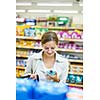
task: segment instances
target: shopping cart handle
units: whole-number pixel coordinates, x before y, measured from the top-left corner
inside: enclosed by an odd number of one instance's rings
[[[24,76],[20,76],[20,78],[30,78],[30,75],[22,75]],[[35,80],[39,81],[39,77],[40,76],[36,75],[37,78]]]
[[[24,76],[20,76],[20,78],[30,78],[30,75],[22,75]]]

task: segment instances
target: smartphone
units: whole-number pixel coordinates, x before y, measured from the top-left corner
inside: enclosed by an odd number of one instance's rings
[[[56,74],[56,71],[51,71],[53,70],[47,71],[46,72],[41,70],[41,72],[42,72],[46,75],[52,76]]]

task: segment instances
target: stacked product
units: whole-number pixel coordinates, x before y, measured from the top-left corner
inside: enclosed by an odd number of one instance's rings
[[[16,100],[82,100],[83,98],[83,90],[80,88],[71,87],[66,85],[67,84],[61,83],[52,82],[38,81],[27,78],[23,79],[21,78],[17,78],[16,81]]]
[[[36,80],[27,79],[23,79],[19,78],[16,80],[16,100],[65,100],[66,98],[66,94],[68,91],[68,86],[66,84],[62,83],[49,82],[41,81],[37,82]]]
[[[69,90],[67,94],[66,95],[66,99],[64,100],[83,100],[83,90],[81,88],[69,87]]]

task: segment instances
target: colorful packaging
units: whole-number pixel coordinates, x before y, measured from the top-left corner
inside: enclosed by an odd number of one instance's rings
[[[57,17],[57,26],[68,26],[70,24],[68,24],[70,21],[69,17],[68,17],[61,16]]]
[[[76,84],[82,84],[83,82],[83,76],[79,75],[77,75],[76,78]]]
[[[40,82],[35,81],[32,79],[24,78],[26,79],[17,78],[16,81],[16,100],[65,100],[66,98],[66,94],[69,90],[68,86],[66,84],[62,83],[51,82],[49,81],[50,82],[42,81],[38,81]]]
[[[73,87],[69,87],[69,90],[67,94],[66,92],[66,100],[83,100],[83,90],[80,88]]]
[[[69,74],[69,77],[68,75],[70,82],[71,83],[75,83],[76,79],[75,75],[71,74]]]
[[[41,38],[42,35],[46,32],[48,32],[48,29],[46,28],[36,28],[36,32],[35,30],[36,36],[37,38]]]
[[[26,18],[25,23],[26,21],[26,25],[30,25],[35,26],[36,24],[36,19],[34,19]]]
[[[66,84],[62,83],[50,82],[40,81],[37,85],[34,91],[34,100],[65,100],[66,96],[66,94],[68,91],[68,86]]]
[[[32,100],[33,98],[33,92],[35,85],[34,81],[30,79],[26,79],[16,78],[16,100]]]
[[[26,27],[22,26],[16,26],[16,36],[24,36],[24,28]]]

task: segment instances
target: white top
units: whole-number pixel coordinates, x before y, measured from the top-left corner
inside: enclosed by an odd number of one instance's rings
[[[69,63],[67,59],[62,57],[62,55],[61,55],[56,52],[56,59],[53,67],[51,68],[46,68],[43,61],[42,55],[43,51],[42,51],[38,53],[35,53],[31,56],[29,57],[27,62],[27,66],[25,70],[25,74],[29,74],[32,73],[30,74],[34,73],[35,75],[35,73],[39,75],[39,80],[47,80],[46,77],[45,73],[44,72],[51,70],[56,71],[57,72],[57,76],[60,80],[60,82],[66,82],[67,77],[68,75]]]

